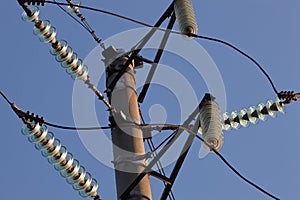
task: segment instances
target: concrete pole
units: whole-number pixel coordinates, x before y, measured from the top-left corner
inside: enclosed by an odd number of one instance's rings
[[[140,124],[140,117],[137,99],[135,78],[133,70],[134,62],[128,66],[126,71],[118,81],[113,91],[108,91],[108,96],[112,106],[115,110],[115,112],[111,112],[110,120],[113,126],[118,126],[112,128],[112,136],[115,171],[116,184],[118,199],[121,195],[134,180],[140,172],[144,170],[146,164],[145,159],[146,158],[145,153],[142,130],[137,127],[136,124]],[[147,174],[132,191],[128,199],[133,200],[152,200],[150,185],[150,181]],[[107,80],[106,84],[109,85],[124,65],[128,58],[124,56],[115,60],[111,64],[107,64]],[[114,51],[120,51],[111,47],[107,48]],[[103,53],[104,57],[108,56]]]

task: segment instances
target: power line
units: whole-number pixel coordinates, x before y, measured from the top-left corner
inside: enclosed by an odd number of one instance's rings
[[[274,84],[271,78],[259,63],[253,58],[249,55],[233,45],[223,40],[210,37],[206,36],[197,35],[192,33],[184,34],[180,32],[176,31],[171,31],[171,33],[183,35],[185,35],[198,38],[212,41],[216,42],[221,43],[235,50],[253,62],[262,72],[265,75],[269,81],[273,89],[276,94],[280,94],[279,93]],[[78,7],[85,9],[99,12],[107,14],[121,18],[150,28],[155,28],[162,31],[168,31],[168,29],[159,28],[143,22],[127,17],[111,12],[105,10],[93,8],[91,7],[79,5],[75,5]],[[61,5],[69,5],[69,4],[57,2],[55,1],[44,1],[47,3]]]
[[[98,44],[104,49],[105,49],[105,46],[101,39],[95,34],[95,32],[87,21],[85,17],[83,15],[79,10],[79,8],[71,1],[73,0],[66,0],[69,4],[70,9],[76,14],[79,19],[80,17],[80,19],[85,26],[87,30]]]
[[[248,54],[243,51],[237,47],[231,44],[230,43],[223,40],[210,37],[206,36],[197,35],[193,34],[189,34],[189,36],[190,36],[198,38],[212,41],[216,42],[221,43],[233,49],[238,52],[242,55],[244,56],[254,63],[261,71],[266,77],[270,83],[272,87],[272,88],[277,95],[279,94],[278,90],[277,90],[273,81],[270,76],[258,62],[252,57]]]
[[[202,39],[212,41],[223,44],[233,49],[248,59],[256,65],[265,76],[271,85],[272,88],[274,92],[275,92],[277,96],[279,93],[273,81],[270,76],[258,62],[252,57],[237,47],[223,40],[210,37],[206,36],[197,35],[192,33],[184,34],[180,32],[176,31],[172,31],[170,32],[174,34],[185,35],[191,37],[199,38]],[[133,22],[137,24],[151,28],[154,28],[161,31],[171,31],[163,28],[159,28],[132,18],[131,18],[105,10],[81,5],[76,5],[76,7],[77,7],[93,11],[99,12],[117,17],[129,21]],[[45,3],[68,6],[71,4],[52,1],[45,1]],[[32,2],[27,2],[30,3]]]
[[[76,7],[77,7],[89,10],[98,12],[114,16],[129,21],[145,26],[149,27],[153,27],[150,25],[145,23],[128,17],[124,16],[108,11],[101,9],[99,9],[91,7],[80,5],[76,5]],[[51,4],[60,5],[69,6],[69,4],[65,3],[50,1],[44,1],[47,3]]]
[[[212,151],[223,161],[225,165],[229,167],[233,172],[243,180],[252,186],[256,189],[260,191],[270,197],[276,200],[280,200],[281,199],[272,194],[268,192],[264,189],[248,179],[236,170],[225,158],[219,151],[214,148],[195,132],[189,128],[184,126],[179,126],[178,129],[181,129],[186,131],[196,136],[196,138],[203,142],[203,145],[207,145],[210,149]],[[160,144],[155,150],[156,151],[159,147],[160,149],[161,145],[167,141],[169,142],[165,145],[165,146],[169,144],[170,140],[171,142],[175,136],[176,132],[176,131],[173,133]]]
[[[253,58],[238,48],[231,44],[227,42],[222,40],[209,37],[192,34],[188,34],[186,35],[191,36],[193,37],[212,41],[224,44],[224,45],[228,46],[241,54],[247,58],[255,64],[262,72],[266,77],[270,83],[275,93],[278,95],[280,94],[277,90],[272,80],[268,74],[258,62]],[[243,176],[236,170],[234,168],[230,163],[226,161],[226,160],[218,151],[213,148],[211,150],[215,152],[226,165],[235,173],[241,178],[249,184],[253,186],[257,189],[266,194],[274,199],[280,199],[269,193],[263,189],[247,179]],[[145,26],[146,25],[149,27],[153,28],[153,26],[149,26],[146,24],[142,24],[142,23],[123,16],[106,11],[103,13],[110,14],[111,14],[118,17],[138,23]],[[74,127],[67,127],[58,125],[50,124],[60,128],[64,128],[73,130],[77,129],[78,131],[78,128]],[[10,104],[13,104],[3,95],[2,91],[1,94],[6,101]],[[205,142],[200,136],[196,135],[196,137],[205,143]],[[88,129],[99,128],[101,127],[92,127],[88,128],[81,128],[84,129]],[[172,31],[172,33],[179,34],[183,35],[181,33],[175,31]],[[93,11],[98,11],[100,12],[98,8]],[[166,31],[166,30],[158,28],[160,30]],[[62,3],[58,4],[56,5],[62,5]],[[79,6],[83,8],[86,6]],[[47,1],[45,1],[49,3],[51,2]],[[109,128],[111,127],[106,127]]]
[[[195,134],[196,138],[202,141],[203,143],[203,145],[207,145],[224,163],[227,166],[239,177],[246,182],[258,190],[262,192],[268,196],[276,200],[280,200],[281,199],[268,192],[264,189],[248,179],[236,170],[225,158],[225,157],[214,148],[211,148],[209,144],[202,138],[198,135],[196,134],[198,133],[192,133]],[[187,130],[188,132],[192,132],[192,130]]]
[[[52,127],[61,129],[70,130],[79,130],[83,131],[94,130],[99,130],[109,129],[113,128],[109,126],[101,127],[73,127],[60,125],[54,124],[47,122],[44,123],[44,124]]]
[[[181,129],[186,131],[190,133],[191,134],[195,135],[197,139],[198,139],[204,143],[204,145],[207,145],[210,149],[212,151],[223,161],[225,165],[229,167],[234,173],[244,181],[255,188],[273,199],[278,200],[280,200],[281,199],[272,194],[268,192],[264,189],[248,179],[235,169],[225,158],[225,157],[214,148],[213,148],[201,137],[195,132],[189,128],[183,126],[179,126],[178,129]],[[176,136],[176,131],[175,131],[170,135],[159,145],[151,152],[153,152],[157,151],[163,144],[167,142],[167,144],[165,144],[165,147],[170,144],[170,143]]]
[[[206,145],[223,161],[233,172],[243,180],[249,184],[270,197],[274,199],[279,200],[279,199],[256,184],[252,182],[248,179],[246,178],[240,173],[226,160],[222,154],[218,152],[215,148],[211,148],[209,144],[202,138],[199,135],[189,128],[182,126],[175,125],[169,124],[142,124],[144,125],[140,125],[140,127],[162,127],[167,127],[181,129],[185,130],[190,133],[193,134]],[[112,127],[85,127],[87,128],[71,127],[63,126],[50,123],[43,121],[42,117],[35,116],[34,114],[29,115],[29,112],[27,112],[27,116],[23,111],[19,110],[20,112],[18,113],[23,113],[26,115],[24,116],[18,116],[26,120],[26,117],[30,120],[29,116],[36,119],[38,118],[44,122],[46,125],[55,127],[56,128],[66,129],[71,130],[89,130],[108,129]],[[152,152],[156,152],[162,145],[168,141],[170,141],[175,137],[176,131],[175,131],[166,138],[155,148],[150,151]],[[1,90],[0,92],[1,95],[12,107],[15,106],[16,110],[17,108],[6,96]],[[34,122],[39,123],[39,120]]]
[[[252,106],[248,110],[244,109],[238,112],[234,111],[230,113],[225,112],[223,115],[222,125],[224,130],[229,130],[232,128],[237,129],[241,126],[248,127],[249,123],[256,124],[258,119],[263,120],[264,122],[266,114],[272,117],[276,117],[275,112],[280,112],[284,113],[283,107],[285,104],[285,102],[281,102],[278,100],[274,103],[270,100],[265,104],[259,104],[257,108]],[[11,107],[16,114],[17,114],[19,118],[25,117],[25,118],[40,124],[45,124],[56,128],[70,130],[80,130],[84,131],[93,130],[109,129],[113,127],[109,126],[87,127],[73,127],[55,124],[47,122],[42,117],[29,112],[30,111],[25,112],[20,109],[13,103],[9,99],[4,93],[0,90],[1,95]],[[130,124],[125,127],[134,126],[138,127],[143,130],[148,129],[159,131],[166,130],[174,130],[178,129],[181,125],[167,124],[168,123],[162,124],[146,124],[142,115],[141,116],[143,124],[133,123],[130,121],[127,122]],[[296,101],[300,97],[299,93],[295,94],[291,92],[287,92],[282,94],[287,100]]]
[[[86,30],[90,33],[90,31],[85,25],[72,15],[65,9],[60,5],[58,3],[57,5],[63,12],[69,16],[75,21],[79,24]],[[53,1],[56,2],[55,0]]]
[[[157,151],[163,144],[167,142],[168,144],[170,140],[171,141],[174,137],[176,133],[176,131],[174,131],[166,138],[154,149],[153,150],[153,151]]]
[[[108,129],[112,128],[112,126],[108,126],[90,127],[75,127],[60,125],[48,122],[45,121],[43,117],[42,117],[33,113],[28,112],[30,111],[25,112],[18,108],[15,104],[11,102],[7,96],[0,90],[0,94],[11,107],[16,114],[17,114],[19,118],[23,118],[32,122],[39,123],[40,125],[44,124],[53,127],[61,129],[70,130],[83,130],[81,131],[93,130]],[[139,124],[133,123],[135,124],[123,126],[125,127],[129,127],[134,126],[140,127],[142,129],[150,128],[153,130],[173,130],[177,129],[180,125],[168,124]]]
[[[8,104],[12,105],[13,104],[4,93],[0,90],[0,95],[5,99]]]

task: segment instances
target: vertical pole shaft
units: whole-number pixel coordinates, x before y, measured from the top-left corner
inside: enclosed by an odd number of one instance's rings
[[[119,199],[121,195],[134,180],[140,172],[141,173],[145,168],[146,164],[144,156],[145,154],[144,144],[142,130],[135,125],[140,123],[140,117],[137,99],[135,78],[133,70],[133,64],[130,64],[125,72],[118,81],[114,89],[109,94],[109,99],[116,113],[111,113],[111,122],[113,123],[112,134],[113,150],[115,170],[116,185],[118,198]],[[134,200],[152,200],[149,177],[147,174],[132,191],[127,199]],[[111,83],[125,64],[128,58],[124,57],[121,57],[108,66],[107,71],[107,86]]]

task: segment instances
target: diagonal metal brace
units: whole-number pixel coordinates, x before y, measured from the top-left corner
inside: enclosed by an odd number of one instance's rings
[[[110,84],[107,88],[107,92],[109,93],[112,92],[116,84],[121,77],[125,72],[128,67],[132,62],[132,61],[138,54],[150,39],[157,30],[157,28],[152,28],[149,32],[143,39],[139,44],[139,45],[132,50],[132,53],[125,64],[124,65],[122,69],[116,76],[115,78]],[[171,3],[171,4],[165,12],[159,19],[154,26],[154,27],[158,27],[171,15],[174,10],[174,2]]]
[[[153,77],[163,53],[172,29],[174,25],[176,18],[175,13],[173,13],[167,27],[167,31],[165,32],[162,40],[158,50],[157,51],[155,58],[147,77],[143,87],[139,95],[138,100],[139,103],[143,103],[145,97],[148,90]]]
[[[135,186],[140,182],[149,171],[151,171],[152,168],[168,150],[175,142],[184,130],[182,129],[177,129],[176,133],[170,140],[162,149],[151,161],[148,165],[136,178],[123,193],[120,197],[121,200],[126,200]],[[183,124],[182,126],[184,127],[188,127],[189,125],[195,118],[199,113],[199,109],[200,103],[196,108],[190,115]]]

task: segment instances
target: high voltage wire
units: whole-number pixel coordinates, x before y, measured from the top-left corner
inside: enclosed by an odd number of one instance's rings
[[[281,94],[288,92],[292,92],[290,91],[284,91],[278,92],[278,91],[274,83],[274,82],[270,76],[259,63],[258,61],[257,61],[252,57],[251,56],[232,44],[226,41],[219,39],[211,37],[198,35],[190,33],[186,35],[197,38],[215,42],[220,43],[229,47],[236,51],[248,59],[255,64],[268,80],[273,90],[279,98],[285,96]],[[132,18],[128,17],[108,11],[87,6],[80,5],[76,5],[72,4],[76,7],[89,10],[99,12],[117,17],[143,26],[156,29],[162,31],[169,31],[174,34],[183,35],[185,35],[180,32],[157,27],[151,25]],[[53,1],[45,1],[45,3],[53,4],[57,5],[70,6],[70,3],[64,3]],[[19,0],[23,2],[29,2],[25,0],[23,0],[25,1]],[[26,12],[26,8],[23,7],[25,10]]]
[[[242,51],[242,50],[235,46],[231,44],[230,43],[223,40],[210,37],[206,36],[204,36],[193,34],[189,34],[189,36],[199,38],[216,42],[221,43],[233,49],[238,52],[242,55],[244,56],[254,63],[261,71],[266,77],[270,83],[272,87],[272,88],[277,95],[279,94],[278,90],[277,90],[275,85],[273,81],[269,75],[257,61],[252,57],[248,54]]]
[[[69,4],[70,10],[76,14],[77,16],[82,22],[86,28],[86,29],[92,36],[97,43],[104,49],[105,49],[105,46],[101,39],[95,34],[95,32],[89,24],[86,19],[81,12],[80,12],[78,7],[76,5],[78,4],[73,4],[72,0],[66,0]],[[64,12],[66,12],[65,9]],[[60,6],[59,4],[58,6]]]
[[[12,105],[13,104],[4,93],[0,90],[0,95],[5,99],[8,104]]]
[[[18,117],[23,118],[32,122],[38,123],[41,125],[43,124],[56,128],[68,130],[80,130],[84,131],[93,130],[107,129],[114,128],[111,126],[91,127],[74,127],[59,125],[45,121],[43,117],[33,114],[35,113],[30,113],[29,111],[25,112],[18,108],[14,103],[10,101],[8,97],[0,90],[0,94],[11,107],[18,116]],[[180,125],[168,124],[135,124],[131,125],[126,125],[123,127],[139,126],[141,129],[150,128],[154,130],[173,130],[177,129]]]
[[[225,112],[223,115],[222,124],[222,129],[227,131],[232,128],[237,129],[241,126],[248,127],[249,123],[257,124],[258,119],[265,121],[267,114],[274,118],[276,116],[275,112],[279,112],[284,113],[283,107],[285,103],[278,100],[274,103],[271,101],[267,101],[266,105],[262,104],[258,104],[257,108],[252,106],[248,109],[243,109],[239,112],[235,111],[230,113]],[[43,117],[34,114],[29,112],[30,111],[25,112],[20,109],[13,103],[9,99],[0,89],[0,94],[6,101],[11,107],[16,114],[21,118],[25,117],[25,118],[40,124],[45,124],[56,128],[70,130],[80,130],[85,131],[92,130],[109,129],[113,127],[111,126],[86,127],[74,127],[59,125],[48,122],[45,121]],[[178,129],[181,125],[167,124],[145,124],[142,117],[143,124],[133,123],[133,125],[131,121],[124,121],[129,123],[125,127],[131,126],[135,126],[144,129],[151,128],[151,130],[161,131],[164,130],[174,130]],[[286,97],[288,99],[296,100],[300,98],[300,94],[288,93]],[[296,99],[292,99],[293,96]]]
[[[262,192],[268,196],[276,200],[280,200],[281,199],[268,192],[264,189],[248,179],[239,172],[227,161],[223,155],[214,148],[211,148],[211,149],[224,163],[227,166],[239,177],[246,182],[258,190]],[[204,143],[206,142],[198,135],[196,135],[196,138],[200,140]],[[206,145],[210,146],[207,144],[206,144]]]
[[[206,40],[212,41],[223,44],[231,48],[239,53],[248,59],[256,65],[259,69],[265,76],[271,85],[272,88],[274,92],[275,92],[277,96],[279,93],[274,83],[274,82],[269,75],[257,61],[252,57],[237,47],[223,40],[214,38],[211,37],[198,35],[190,33],[191,34],[184,34],[180,32],[171,30],[171,34],[172,33],[174,34],[185,35],[189,36]],[[161,31],[170,31],[166,29],[162,28],[155,27],[151,25],[134,19],[121,15],[108,11],[100,9],[90,7],[81,5],[76,5],[77,7],[93,11],[99,12],[117,17],[129,21],[133,22],[137,24],[151,28],[154,28]],[[47,3],[61,5],[67,6],[70,4],[51,1],[44,1]]]
[[[63,12],[69,16],[75,21],[79,24],[90,33],[90,30],[81,22],[71,14],[65,9],[60,5],[58,3],[57,5]],[[55,0],[54,2],[56,2]]]
[[[194,134],[198,140],[199,139],[205,145],[207,145],[224,163],[227,166],[238,176],[243,180],[255,188],[273,199],[278,200],[280,200],[281,199],[272,194],[268,192],[264,189],[248,179],[236,170],[225,158],[218,150],[214,148],[209,144],[201,137],[199,135],[189,128],[188,128],[181,126],[180,127],[180,128],[185,130],[191,134]]]
[[[145,124],[139,126],[144,127],[159,127],[160,125],[160,128],[165,127],[171,127],[175,129],[182,129],[190,133],[191,134],[193,134],[206,145],[222,160],[233,172],[246,182],[257,189],[270,197],[274,199],[279,200],[280,199],[276,197],[259,186],[248,179],[246,178],[240,173],[226,160],[223,155],[216,150],[217,149],[211,147],[204,139],[197,135],[194,131],[189,128],[180,125],[164,124]],[[176,131],[175,131],[171,134],[159,144],[156,148],[152,149],[152,152],[156,152],[163,144],[167,142],[166,146],[171,140],[175,138]],[[2,91],[0,91],[0,94],[6,101],[9,104],[14,108],[18,109],[15,105],[15,104],[10,101]],[[46,124],[51,125],[57,128],[60,128],[72,130],[78,130],[78,128],[74,127],[68,127],[56,125],[49,123]],[[25,115],[20,118],[27,120]],[[93,128],[83,128],[81,129],[87,130]],[[40,123],[39,121],[35,121],[36,124]],[[20,111],[24,113],[23,111],[19,110]],[[43,118],[40,118],[41,119],[43,120]],[[32,115],[31,115],[31,116],[35,117]]]
[[[275,93],[280,97],[284,99],[292,101],[299,98],[299,94],[291,94],[288,92],[281,92],[279,93],[273,81],[269,75],[257,61],[249,55],[233,45],[223,40],[218,39],[194,34],[185,34],[185,35],[206,40],[217,42],[225,45],[231,48],[247,58],[248,59],[255,64],[266,77],[271,85]],[[150,25],[130,18],[117,14],[111,12],[85,6],[70,4],[61,3],[53,1],[44,1],[44,2],[53,4],[62,5],[72,5],[77,7],[94,11],[100,12],[122,18],[131,21],[135,23],[162,31],[167,31],[167,29],[158,28]],[[279,199],[254,183],[247,179],[236,170],[216,149],[212,148],[211,149],[232,171],[249,184],[251,185],[265,194],[274,199]],[[157,127],[164,128],[183,129],[192,134],[193,134],[200,140],[209,146],[201,137],[196,134],[198,133],[193,132],[187,128],[180,126],[176,125],[156,124],[157,125],[149,124],[145,124],[143,125],[139,125],[137,126],[149,128],[148,127],[154,128]],[[70,127],[52,124],[45,121],[45,124],[59,128],[71,130],[86,130],[107,129],[112,127],[92,127],[82,128]],[[10,104],[13,105],[6,96],[0,91],[1,96]],[[172,139],[172,133],[169,137],[160,144],[158,148],[162,145],[167,141]],[[79,20],[75,20],[79,23],[84,27],[90,32],[88,27],[81,24]],[[181,33],[176,31],[172,31],[170,33],[184,35]],[[292,98],[291,95],[295,95]]]
[[[96,130],[101,130],[110,129],[113,128],[109,126],[101,127],[73,127],[65,126],[54,124],[47,122],[45,122],[46,125],[56,128],[68,130],[77,130],[81,131]]]
[[[101,9],[99,9],[91,7],[80,5],[76,5],[76,7],[84,9],[93,11],[98,12],[99,12],[110,15],[130,21],[144,26],[151,27],[152,27],[152,26],[146,23],[141,22],[137,20],[131,18],[118,14],[108,11]],[[45,1],[46,3],[59,5],[68,6],[71,4],[58,2],[50,1]]]

